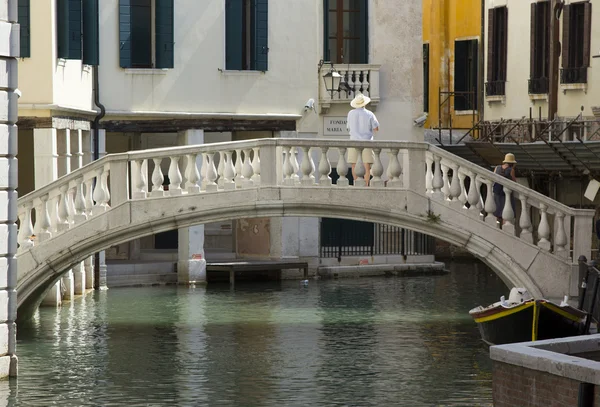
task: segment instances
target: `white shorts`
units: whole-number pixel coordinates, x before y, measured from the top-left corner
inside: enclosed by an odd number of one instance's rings
[[[374,155],[372,149],[368,148],[364,148],[362,152],[362,162],[372,164],[374,161]],[[357,159],[357,150],[354,148],[348,148],[348,163],[353,164],[355,164]]]

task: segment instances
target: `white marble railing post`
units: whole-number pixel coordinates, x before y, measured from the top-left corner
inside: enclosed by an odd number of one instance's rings
[[[564,213],[558,211],[555,216],[556,218],[556,227],[554,239],[554,254],[564,258],[569,258],[569,248],[567,245],[568,241],[567,236],[565,232],[565,224],[564,226],[565,217]]]
[[[435,199],[442,200],[443,198],[442,188],[444,185],[443,181],[443,177],[441,169],[441,157],[437,156],[434,156],[434,171],[432,183],[433,191],[433,196]]]
[[[219,151],[219,162],[217,168],[217,175],[218,177],[216,181],[219,189],[224,189],[225,179],[224,173],[225,169],[226,161],[226,151]],[[237,157],[236,158],[236,169],[237,171],[237,164],[241,159],[241,150],[236,150]],[[235,181],[236,187],[238,184],[238,177],[240,176],[240,172],[236,171]]]
[[[341,187],[345,187],[349,186],[349,181],[346,176],[348,170],[348,166],[345,155],[347,149],[343,147],[338,147],[339,155],[336,171],[338,172],[338,179],[336,185]]]
[[[259,185],[261,181],[261,176],[260,178],[261,170],[260,151],[260,147],[254,147],[253,150],[253,154],[252,167],[253,171],[252,180],[253,181],[255,185]]]
[[[62,185],[59,189],[60,191],[57,215],[56,220],[56,232],[61,233],[70,228],[68,218],[69,214],[67,201],[68,199],[68,185]]]
[[[521,212],[519,222],[519,226],[521,230],[519,238],[529,243],[533,243],[533,236],[532,232],[533,230],[531,221],[530,216],[530,206],[528,202],[527,198],[524,194],[520,193],[519,197],[521,204]]]
[[[502,212],[502,216],[503,222],[502,229],[508,233],[515,234],[515,229],[514,225],[515,215],[514,210],[512,204],[512,197],[513,191],[506,187],[502,187],[505,193],[505,198],[504,207]]]
[[[294,169],[292,163],[292,151],[293,147],[290,148],[284,147],[283,152],[284,153],[283,174],[284,176],[283,185],[290,186],[295,185],[295,181],[292,177],[294,172]]]
[[[452,201],[458,201],[460,197],[461,193],[461,186],[459,176],[459,168],[457,165],[453,165],[455,166],[452,166],[452,176],[450,186],[450,197]]]
[[[234,190],[236,187],[236,180],[235,182],[236,175],[236,171],[233,162],[233,151],[225,151],[224,154],[223,175],[223,179],[222,186],[225,190]],[[242,175],[238,174],[238,177]]]
[[[449,168],[446,164],[442,162],[441,165],[442,174],[443,186],[441,190],[444,196],[445,201],[446,200],[451,200],[450,193],[450,182],[448,176]]]
[[[467,197],[468,202],[470,206],[469,209],[469,213],[474,217],[479,218],[480,214],[480,208],[479,210],[480,200],[480,192],[478,186],[477,179],[477,175],[472,172],[469,175],[470,180],[469,189]]]
[[[433,173],[432,169],[433,161],[433,156],[431,153],[427,153],[426,156],[426,167],[425,180],[426,190],[429,194],[433,193]]]
[[[332,181],[330,176],[331,170],[331,165],[329,160],[328,153],[329,147],[321,147],[321,156],[319,161],[319,165],[318,169],[319,173],[319,186],[332,186]]]
[[[364,148],[360,147],[356,147],[356,161],[354,169],[355,178],[354,181],[354,187],[362,187],[367,186],[367,182],[364,178],[366,173],[366,170],[363,163],[362,156]]]
[[[189,195],[190,194],[195,194],[200,192],[200,186],[197,184],[200,180],[200,175],[197,164],[198,154],[187,154],[186,177],[186,183],[185,187]]]
[[[208,161],[209,161],[207,153],[202,152],[202,161],[200,173],[201,180],[201,184],[200,187],[202,191],[206,190],[207,175],[208,167]]]
[[[168,192],[170,196],[178,196],[182,194],[181,184],[183,180],[179,167],[179,162],[180,156],[170,156],[170,163],[168,172],[169,180],[169,188]]]
[[[85,180],[85,212],[88,217],[92,217],[92,211],[94,206],[93,191],[93,185],[94,179],[92,178],[88,178],[90,179]]]
[[[136,174],[131,178],[135,188],[132,194],[132,199],[145,199],[147,196],[147,184],[146,175],[143,170],[143,159],[138,159],[131,162],[132,174]]]
[[[83,189],[84,187],[83,181],[83,177],[81,177],[76,180],[76,185],[74,203],[74,223],[77,224],[83,223],[87,220],[87,216],[85,212],[85,198]]]
[[[388,169],[387,173],[388,179],[387,186],[393,188],[402,188],[403,184],[402,176],[402,167],[398,158],[398,155],[400,150],[396,148],[392,148],[390,151]]]
[[[18,233],[18,237],[19,251],[23,251],[33,247],[34,243],[31,238],[34,234],[33,229],[33,225],[31,219],[32,204],[28,203],[25,207],[21,208],[21,210],[18,215],[20,225]]]
[[[485,179],[484,182],[486,185],[486,197],[484,206],[484,210],[486,213],[485,222],[492,225],[497,226],[497,220],[494,214],[496,210],[496,205],[493,192],[493,186],[494,182],[490,180]]]
[[[384,171],[380,156],[381,152],[381,148],[373,148],[373,155],[374,161],[371,167],[371,172],[372,178],[370,181],[370,186],[376,188],[383,188],[385,185],[385,181],[380,177],[383,175]]]
[[[161,166],[162,158],[153,158],[154,165],[154,169],[152,173],[152,184],[153,182],[152,190],[149,196],[156,197],[161,197],[165,195],[163,186],[164,180],[164,176],[162,172]]]
[[[292,166],[293,170],[291,177],[293,180],[295,185],[300,183],[300,178],[298,174],[299,170],[300,170],[299,165],[297,158],[297,148],[295,147],[291,147],[290,150],[290,162]]]
[[[52,237],[52,233],[50,230],[51,226],[50,209],[51,203],[49,203],[49,195],[45,195],[40,198],[41,202],[41,206],[39,208],[39,213],[36,208],[36,229],[39,224],[39,229],[36,235],[36,241],[42,242],[48,240]]]
[[[549,241],[550,235],[550,226],[548,220],[547,209],[547,205],[540,203],[540,213],[541,217],[540,222],[538,226],[538,241],[537,246],[543,249],[543,250],[550,251],[551,247],[551,242]]]
[[[465,207],[468,201],[466,192],[466,188],[465,184],[466,174],[459,169],[458,171],[458,175],[460,188],[460,192],[458,196],[458,200],[461,208]]]
[[[214,152],[210,152],[206,154],[207,164],[207,169],[206,173],[205,182],[206,187],[205,188],[207,192],[211,192],[218,191],[218,186],[216,182],[217,177],[216,168],[214,162],[214,158],[215,154]]]
[[[242,164],[242,188],[248,188],[254,186],[254,183],[252,179],[253,174],[253,170],[251,162],[251,150],[252,149],[248,148],[243,150],[244,154],[244,160]]]
[[[235,169],[235,179],[234,179],[236,187],[239,188],[243,185],[242,184],[241,180],[243,176],[242,172],[243,164],[242,149],[236,149],[235,152],[236,152]]]
[[[310,156],[310,148],[305,146],[302,147],[303,154],[301,166],[302,174],[301,184],[306,186],[310,186],[314,185],[314,175],[313,177],[314,169],[314,164]]]

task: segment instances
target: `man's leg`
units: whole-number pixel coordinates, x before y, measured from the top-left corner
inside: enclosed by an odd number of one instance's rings
[[[369,163],[364,163],[365,173],[364,177],[366,184],[366,186],[369,186],[370,176],[370,172],[371,164]]]

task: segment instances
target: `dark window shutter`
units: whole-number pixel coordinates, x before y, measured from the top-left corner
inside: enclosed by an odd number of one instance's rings
[[[132,52],[131,29],[131,7],[130,0],[119,0],[119,38],[120,60],[120,67],[125,68],[130,68],[132,65],[131,50]]]
[[[263,71],[263,72],[268,70],[268,54],[269,50],[268,45],[268,0],[255,0],[254,19],[254,70]]]
[[[468,91],[468,58],[470,41],[455,41],[454,60],[454,92],[463,92]],[[467,110],[466,95],[459,94],[454,96],[454,107],[455,111],[462,111]]]
[[[20,58],[30,57],[30,0],[18,0],[18,21],[20,25]]]
[[[495,13],[495,9],[488,9],[488,27],[487,34],[488,32],[487,45],[488,46],[487,53],[487,82],[494,82],[493,72],[494,72],[493,68],[495,61],[494,45],[495,41],[494,35],[495,31],[494,32],[495,23],[494,19]]]
[[[243,34],[243,0],[226,0],[226,70],[243,70],[242,60]]]
[[[70,59],[81,59],[82,55],[82,13],[81,0],[57,0],[57,38],[58,36],[57,54],[59,58]]]
[[[590,47],[591,39],[591,34],[592,6],[591,2],[584,3],[584,30],[583,53],[583,67],[590,67],[590,57],[591,51]]]
[[[360,58],[358,63],[367,64],[368,62],[368,23],[369,19],[368,14],[368,0],[362,0],[359,2],[360,8],[360,16],[359,43]]]
[[[323,61],[330,61],[329,41],[328,37],[329,37],[329,0],[324,0],[323,2],[324,6],[323,11]],[[331,0],[334,1],[336,0]]]
[[[99,0],[83,0],[82,4],[83,6],[83,63],[90,65],[99,65],[99,4]]]
[[[569,44],[570,40],[571,6],[566,4],[563,9],[563,27],[561,48],[561,52],[562,68],[569,68],[569,56],[570,48]]]
[[[133,68],[152,68],[153,64],[152,53],[153,53],[152,24],[152,0],[131,0],[131,63]]]
[[[503,10],[504,14],[503,29],[503,34],[501,50],[500,50],[502,57],[501,73],[499,75],[498,79],[503,81],[507,81],[507,67],[508,49],[507,51],[508,43],[508,8],[504,6]]]
[[[68,59],[82,59],[82,5],[81,0],[69,0],[68,5],[68,13],[69,17],[68,26],[69,43],[68,48]]]
[[[423,91],[424,97],[424,112],[429,112],[429,44],[423,44],[423,67],[424,87]]]
[[[535,42],[536,32],[536,7],[537,3],[531,3],[531,9],[530,44],[530,77],[535,79],[535,48],[536,40]]]
[[[156,68],[174,68],[174,0],[156,0],[155,13],[155,44]]]
[[[468,79],[469,81],[467,90],[474,93],[465,96],[465,99],[468,103],[469,110],[476,110],[477,105],[478,91],[478,71],[479,59],[478,57],[479,45],[477,40],[471,40],[469,45],[470,49],[470,58],[469,62],[470,64],[469,75]]]
[[[57,0],[57,10],[56,8],[57,15],[56,19],[57,29],[57,54],[58,58],[68,58],[69,38],[68,28],[69,12],[68,6],[69,0]]]

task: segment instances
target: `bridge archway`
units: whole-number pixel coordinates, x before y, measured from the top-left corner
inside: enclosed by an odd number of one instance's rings
[[[115,245],[160,232],[206,223],[228,220],[259,217],[330,217],[389,224],[433,236],[463,248],[483,261],[509,286],[523,286],[536,296],[547,296],[557,291],[556,287],[540,286],[515,253],[502,248],[498,242],[506,238],[505,233],[490,226],[485,229],[486,233],[479,234],[482,223],[477,230],[470,230],[468,226],[472,220],[469,216],[423,197],[419,197],[423,209],[408,211],[405,192],[393,191],[383,191],[376,196],[367,189],[351,191],[330,189],[310,190],[271,187],[246,190],[235,190],[197,196],[184,195],[176,197],[128,201],[71,229],[61,238],[55,238],[35,246],[19,255],[18,306],[20,320],[26,319],[39,304],[45,291],[55,283],[64,272],[91,254]],[[544,260],[544,254],[535,246],[527,247],[507,245],[509,249],[532,252],[529,269],[537,258]],[[438,220],[433,220],[425,214],[429,211],[440,215]],[[568,286],[569,275],[559,282],[563,287]]]

